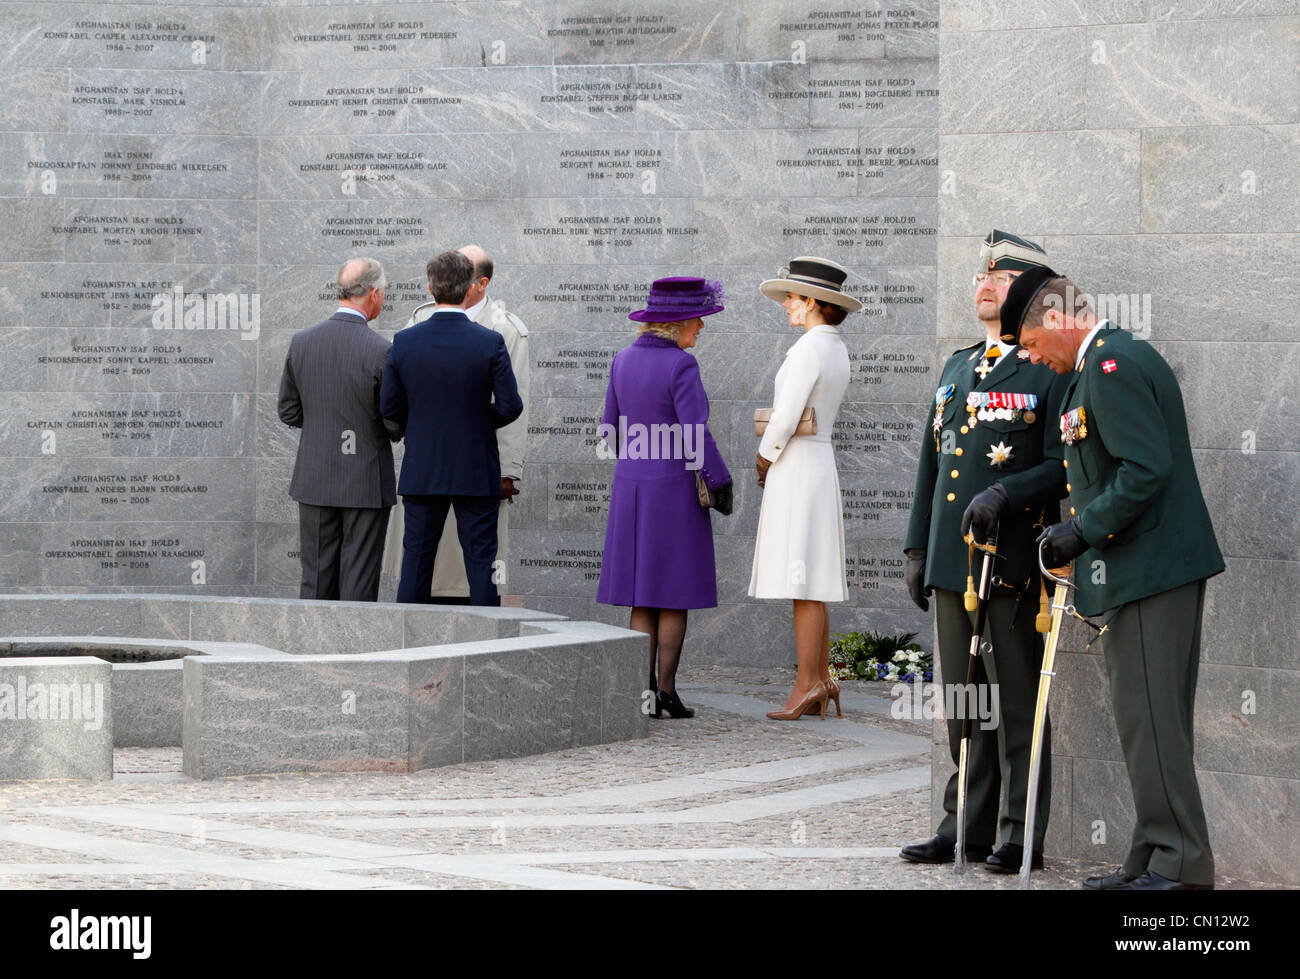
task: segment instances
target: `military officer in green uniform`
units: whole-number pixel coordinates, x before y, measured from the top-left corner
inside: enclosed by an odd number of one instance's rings
[[[987,337],[954,353],[944,367],[926,419],[905,546],[908,592],[923,611],[932,592],[935,598],[937,646],[945,692],[966,682],[974,614],[966,612],[963,599],[969,574],[980,575],[962,538],[969,528],[982,543],[996,527],[998,558],[985,633],[993,649],[979,657],[976,685],[982,688],[973,702],[996,705],[996,717],[972,718],[968,768],[966,857],[1002,873],[1020,869],[1033,718],[1043,645],[1035,626],[1039,588],[1035,540],[1043,528],[1059,518],[1058,501],[1064,494],[1061,445],[1054,423],[1066,383],[1048,369],[1030,363],[1026,351],[1001,338],[1000,309],[1012,282],[1028,270],[1045,268],[1048,256],[1038,244],[996,229],[984,241],[974,282],[975,311]],[[931,841],[905,846],[899,855],[915,863],[945,863],[955,859],[957,782],[955,773],[945,787],[944,817]],[[1044,763],[1038,799],[1033,865],[1039,867],[1050,802],[1050,770]],[[953,762],[960,756],[961,714],[946,719]],[[970,698],[945,697],[945,702],[970,708]],[[997,836],[1003,846],[992,852]]]
[[[1068,518],[1044,531],[1049,564],[1059,565],[1075,559],[1076,607],[1083,615],[1104,616],[1103,646],[1116,724],[1130,778],[1137,823],[1124,865],[1109,875],[1088,878],[1083,885],[1093,889],[1203,889],[1213,887],[1213,859],[1193,761],[1193,715],[1206,580],[1225,568],[1194,466],[1182,395],[1170,367],[1152,346],[1105,321],[1098,322],[1070,280],[1040,273],[1023,277],[1012,289],[1003,314],[1004,327],[1016,331],[1032,359],[1070,378],[1059,423],[1069,498]]]

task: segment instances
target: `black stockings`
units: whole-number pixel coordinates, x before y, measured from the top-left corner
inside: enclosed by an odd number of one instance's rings
[[[675,680],[687,626],[687,610],[661,609],[647,607],[633,607],[628,628],[649,635],[649,675],[650,689],[657,689],[667,693],[675,693]]]

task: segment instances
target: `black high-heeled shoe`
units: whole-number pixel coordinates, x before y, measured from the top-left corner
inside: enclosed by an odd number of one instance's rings
[[[656,691],[656,712],[654,716],[659,717],[662,711],[667,711],[670,717],[677,719],[691,718],[695,716],[694,710],[686,707],[674,692],[668,693],[661,691]]]

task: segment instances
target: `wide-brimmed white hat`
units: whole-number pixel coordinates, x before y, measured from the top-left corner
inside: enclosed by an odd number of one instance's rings
[[[760,290],[764,296],[779,303],[784,301],[788,293],[810,297],[853,312],[862,309],[862,303],[839,290],[847,278],[847,270],[835,262],[823,258],[803,256],[791,260],[787,268],[780,270],[777,278],[766,280],[761,283]]]

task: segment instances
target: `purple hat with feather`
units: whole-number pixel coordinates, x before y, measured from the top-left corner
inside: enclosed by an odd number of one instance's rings
[[[724,307],[720,301],[724,298],[721,282],[695,277],[668,277],[655,280],[652,284],[646,303],[646,308],[629,314],[629,319],[640,322],[663,323],[686,321],[723,311]]]

